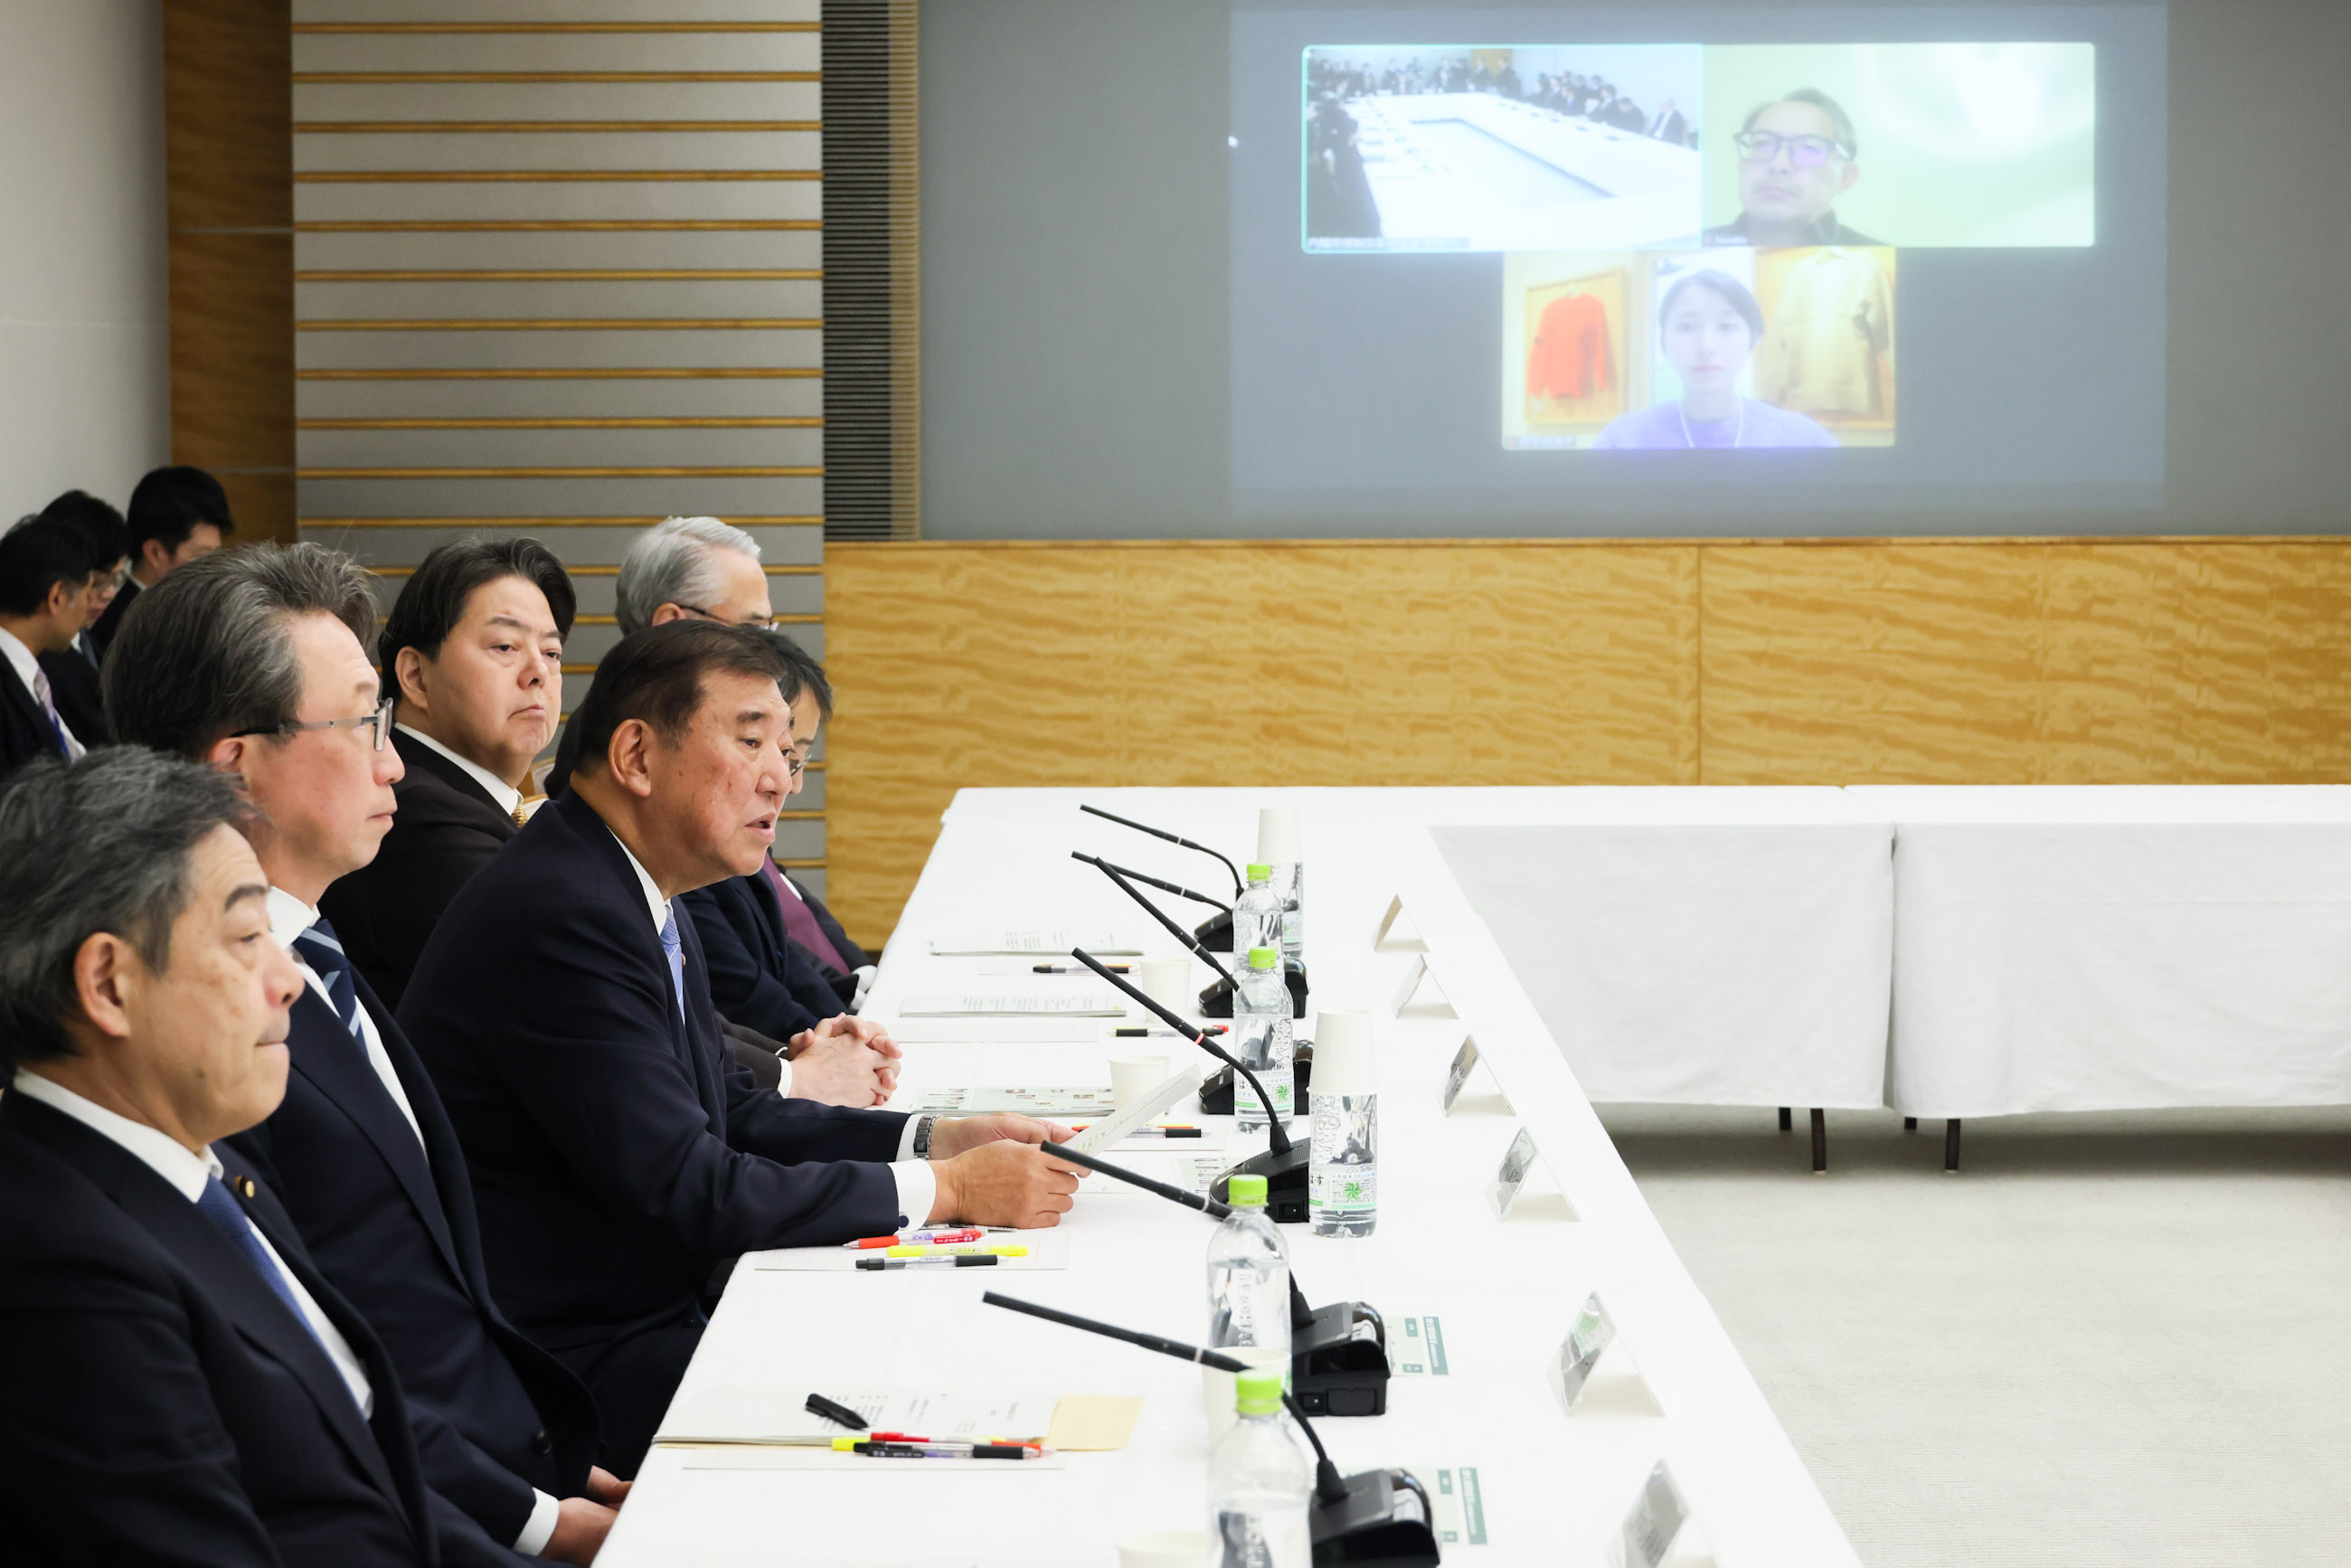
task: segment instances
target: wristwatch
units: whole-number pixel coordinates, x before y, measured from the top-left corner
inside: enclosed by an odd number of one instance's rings
[[[911,1149],[913,1155],[917,1158],[928,1158],[935,1125],[938,1119],[935,1115],[924,1115],[918,1121]]]

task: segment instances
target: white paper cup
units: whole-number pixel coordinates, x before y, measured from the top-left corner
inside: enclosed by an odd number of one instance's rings
[[[1294,809],[1284,807],[1260,809],[1258,862],[1270,865],[1296,862],[1301,859],[1298,818]]]
[[[1204,1405],[1211,1447],[1237,1423],[1237,1375],[1213,1367],[1202,1366]],[[1277,1350],[1256,1348],[1236,1348],[1224,1352],[1252,1366],[1276,1367],[1285,1373],[1285,1388],[1289,1368],[1283,1355]]]
[[[1134,966],[1133,980],[1146,997],[1181,1016],[1188,1017],[1197,1009],[1197,995],[1192,985],[1193,966],[1189,958],[1143,960]]]
[[[1119,1539],[1116,1544],[1121,1568],[1207,1568],[1211,1542],[1207,1532],[1189,1531],[1155,1531],[1131,1534]]]
[[[1144,1100],[1150,1092],[1168,1077],[1168,1059],[1163,1055],[1134,1055],[1113,1058],[1110,1062],[1114,1105],[1122,1111]]]

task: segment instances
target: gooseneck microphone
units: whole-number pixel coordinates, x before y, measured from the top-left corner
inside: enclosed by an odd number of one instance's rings
[[[1268,1177],[1270,1207],[1276,1166],[1262,1166],[1257,1162],[1298,1154],[1274,1109],[1276,1104],[1252,1070],[1211,1040],[1205,1032],[1165,1008],[1081,948],[1071,950],[1071,956],[1152,1012],[1192,1042],[1228,1065],[1243,1076],[1259,1095],[1267,1114],[1267,1133],[1272,1147],[1268,1155],[1255,1156],[1218,1178],[1220,1184],[1236,1172],[1265,1174]],[[1295,1162],[1301,1191],[1303,1186],[1304,1164],[1302,1155]]]
[[[1383,1318],[1366,1303],[1349,1301],[1317,1309],[1309,1307],[1293,1269],[1289,1276],[1292,1337],[1292,1388],[1302,1409],[1342,1417],[1384,1414],[1389,1376]],[[1144,1176],[1093,1155],[1054,1145],[1052,1155],[1144,1190],[1219,1220],[1230,1215],[1229,1205]],[[1374,1337],[1365,1340],[1356,1331],[1368,1324]]]
[[[1073,852],[1073,858],[1093,864],[1107,872],[1111,872],[1196,903],[1207,904],[1230,915],[1232,904],[1183,886],[1097,857]]]
[[[1228,858],[1207,847],[1168,831],[1127,819],[1089,805],[1081,805],[1078,808],[1082,811],[1191,850],[1209,855],[1222,862],[1232,878],[1236,899],[1243,894],[1246,885],[1238,869]]]
[[[1187,949],[1208,964],[1222,977],[1225,1012],[1208,1016],[1230,1016],[1230,997],[1238,988],[1236,977],[1196,936],[1189,933],[1140,893],[1119,869],[1097,857],[1073,851],[1071,858],[1097,867]],[[1203,992],[1204,1005],[1210,994]],[[1176,1026],[1187,1030],[1188,1025]]]
[[[1284,1393],[1284,1403],[1316,1455],[1314,1497],[1309,1513],[1317,1563],[1361,1564],[1367,1568],[1437,1568],[1440,1557],[1433,1529],[1433,1510],[1424,1485],[1405,1470],[1374,1470],[1342,1478],[1295,1396]],[[1112,1338],[1178,1359],[1237,1375],[1249,1368],[1238,1358],[1166,1337],[1134,1331],[990,1291],[982,1292],[982,1302],[1074,1329]]]

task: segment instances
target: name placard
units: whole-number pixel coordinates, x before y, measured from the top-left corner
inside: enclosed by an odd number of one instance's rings
[[[1572,1412],[1600,1358],[1615,1340],[1618,1331],[1596,1291],[1588,1296],[1558,1354],[1558,1370],[1566,1403]]]
[[[1611,1545],[1611,1559],[1617,1568],[1660,1568],[1689,1516],[1687,1504],[1663,1459],[1655,1465]]]
[[[1465,1084],[1480,1060],[1480,1056],[1473,1036],[1466,1037],[1449,1066],[1443,1091],[1442,1110],[1444,1114],[1450,1115]]]
[[[1521,1126],[1507,1150],[1489,1190],[1489,1204],[1497,1220],[1506,1217],[1535,1162],[1538,1152],[1530,1130]]]
[[[1392,897],[1374,936],[1373,946],[1375,951],[1426,951],[1426,946],[1414,923],[1405,913],[1400,895]]]

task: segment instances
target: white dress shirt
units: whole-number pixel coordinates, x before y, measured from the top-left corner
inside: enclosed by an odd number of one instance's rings
[[[520,792],[473,761],[461,756],[434,737],[406,724],[395,724],[395,729],[452,762],[482,788],[507,815],[513,817],[524,799]]]
[[[926,1160],[913,1157],[913,1143],[923,1119],[910,1115],[903,1128],[897,1160],[888,1166],[894,1180],[903,1225],[920,1225],[927,1221],[936,1197],[935,1176]],[[639,883],[656,932],[671,915],[671,906],[662,896],[657,885],[622,840],[614,835]],[[789,1097],[789,1078],[788,1070],[785,1082],[778,1089],[778,1093]]]
[[[9,632],[0,628],[0,650],[37,705],[55,716],[56,727],[65,739],[67,755],[69,760],[86,755],[86,748],[73,734],[61,715],[57,714],[47,674],[40,669],[37,656],[29,647]]]
[[[333,1000],[322,977],[293,943],[318,919],[318,908],[273,885],[266,896],[273,936],[295,960],[308,986],[333,1009]],[[368,1009],[362,1002],[357,1012],[369,1064],[417,1137],[421,1155],[430,1163],[415,1113]],[[550,1495],[534,1489],[534,1508],[523,1530],[512,1545],[524,1555],[539,1555],[550,1539],[558,1521],[559,1503]]]
[[[14,1076],[11,1089],[73,1118],[137,1157],[194,1206],[209,1180],[222,1177],[225,1166],[207,1146],[201,1157],[157,1129],[128,1119],[30,1070],[19,1069]],[[278,1255],[269,1239],[247,1220],[247,1225],[270,1262],[277,1268],[304,1319],[327,1352],[364,1416],[373,1415],[372,1387],[365,1370],[350,1343]]]

